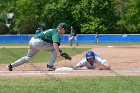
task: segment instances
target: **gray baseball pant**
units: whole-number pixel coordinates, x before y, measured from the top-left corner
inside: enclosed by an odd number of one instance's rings
[[[36,55],[39,51],[50,51],[51,52],[51,56],[50,61],[48,64],[48,65],[53,66],[55,62],[57,55],[57,54],[54,48],[52,43],[46,42],[42,40],[37,38],[36,40],[33,36],[32,38],[29,42],[29,47],[28,52],[26,56],[22,57],[13,63],[11,63],[12,67],[16,67],[28,62],[32,59],[32,57]]]

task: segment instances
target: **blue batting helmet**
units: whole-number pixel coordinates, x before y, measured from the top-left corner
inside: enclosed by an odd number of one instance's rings
[[[93,51],[87,51],[86,54],[86,59],[93,58],[95,58],[95,55]]]

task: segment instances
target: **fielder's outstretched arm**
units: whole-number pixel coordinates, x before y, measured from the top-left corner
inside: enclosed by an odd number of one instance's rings
[[[58,43],[56,42],[57,43],[53,43],[53,45],[56,51],[57,55],[57,56],[61,57],[61,55],[59,49]]]

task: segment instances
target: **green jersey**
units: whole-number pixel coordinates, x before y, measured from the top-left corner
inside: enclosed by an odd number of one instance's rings
[[[36,38],[41,38],[41,39],[50,43],[52,43],[57,42],[60,46],[60,35],[58,30],[56,29],[50,29],[45,31],[44,31],[34,36]]]

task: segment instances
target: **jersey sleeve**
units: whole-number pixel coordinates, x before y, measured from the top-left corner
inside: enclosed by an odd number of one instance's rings
[[[87,61],[87,59],[85,57],[84,59],[79,62],[79,63],[82,67],[85,66],[85,65]]]
[[[76,66],[80,66],[81,67],[85,66],[86,61],[87,62],[86,58],[85,58],[79,62]]]
[[[58,32],[56,31],[52,33],[52,41],[56,43],[59,43],[60,45],[60,36]]]
[[[84,66],[84,60],[86,59],[84,59],[78,63],[74,66],[73,67],[74,70],[78,70],[76,69],[80,68]]]
[[[108,63],[106,59],[101,58],[101,57],[96,55],[95,57],[95,61],[101,64],[103,64],[103,65]]]

